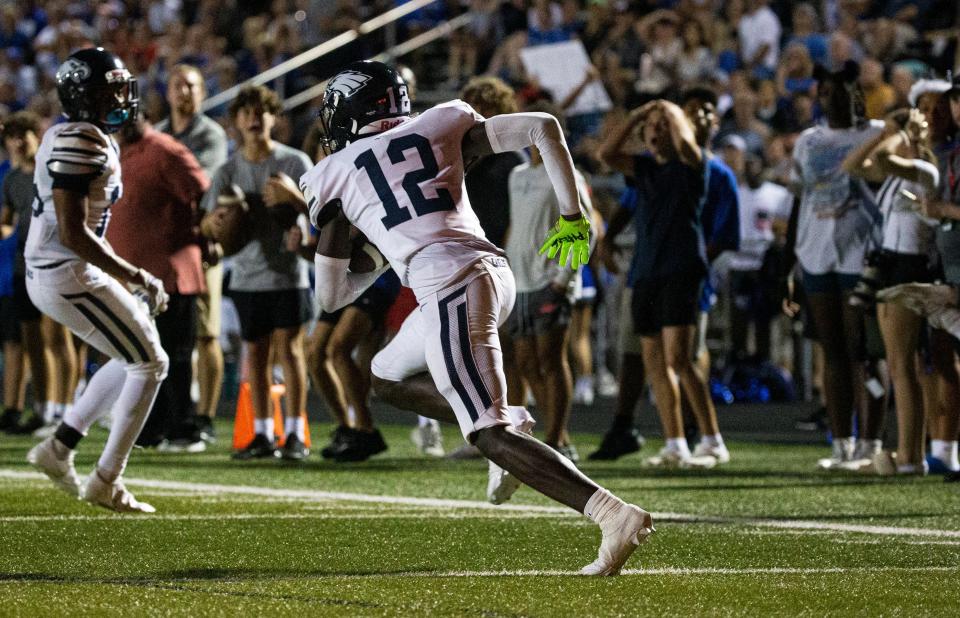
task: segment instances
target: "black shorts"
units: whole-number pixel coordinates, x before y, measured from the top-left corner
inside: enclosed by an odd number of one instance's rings
[[[20,343],[21,341],[20,321],[17,319],[14,300],[12,296],[4,296],[0,298],[0,343],[5,343],[9,342]]]
[[[669,278],[641,279],[633,283],[631,307],[635,333],[644,336],[655,335],[665,327],[674,326],[696,326],[700,307],[700,300],[704,279],[702,275],[678,275]]]
[[[255,341],[269,335],[273,330],[296,327],[310,322],[313,317],[313,303],[310,289],[292,289],[286,290],[257,292],[239,291],[230,291],[229,295],[233,301],[238,313],[241,329],[241,338],[245,341]]]
[[[386,315],[399,293],[399,287],[392,291],[373,285],[364,292],[353,303],[334,312],[327,312],[321,311],[317,321],[333,324],[337,323],[345,310],[349,307],[355,307],[368,314],[375,328],[381,326],[385,323]]]
[[[13,297],[16,314],[20,322],[29,322],[39,320],[42,316],[42,312],[34,305],[29,296],[25,284],[25,275],[15,275],[13,281]]]
[[[531,337],[541,335],[567,326],[570,322],[571,306],[566,294],[556,292],[549,285],[543,289],[530,292],[521,292],[517,293],[514,307],[505,325],[509,334],[514,337]]]
[[[882,270],[882,288],[907,283],[927,283],[934,281],[934,273],[929,265],[929,261],[926,255],[907,254],[884,251],[885,266]]]

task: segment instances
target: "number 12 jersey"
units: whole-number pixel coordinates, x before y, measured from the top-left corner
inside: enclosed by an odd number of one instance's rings
[[[338,152],[323,159],[300,179],[300,187],[309,203],[311,220],[315,225],[324,208],[341,208],[344,214],[386,257],[404,285],[413,287],[419,297],[426,290],[417,288],[438,286],[483,255],[503,253],[486,239],[476,215],[470,206],[464,185],[464,166],[461,145],[466,132],[484,119],[463,101],[456,100],[436,106],[381,133],[358,140]]]

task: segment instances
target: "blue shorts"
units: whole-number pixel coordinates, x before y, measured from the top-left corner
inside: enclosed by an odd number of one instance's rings
[[[805,293],[810,294],[840,294],[852,290],[860,280],[860,274],[852,274],[831,272],[820,274],[814,274],[802,269],[802,283]]]

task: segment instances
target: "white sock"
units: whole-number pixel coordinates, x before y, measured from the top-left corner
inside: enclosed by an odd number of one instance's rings
[[[150,370],[131,365],[123,367],[126,375],[115,404],[116,410],[106,445],[98,462],[97,467],[104,479],[111,482],[115,480],[122,474],[135,441],[141,432],[163,379]],[[92,379],[80,400],[83,401],[88,397],[93,381]],[[119,362],[111,360],[98,373],[111,364]]]
[[[594,380],[592,376],[581,376],[576,379],[575,389],[576,391],[587,390],[592,389]]]
[[[263,435],[272,440],[274,437],[274,422],[272,417],[261,419],[255,417],[254,424],[255,434],[259,435]]]
[[[712,435],[704,435],[701,439],[701,443],[712,448],[719,448],[724,447],[724,442],[722,437],[720,433]]]
[[[356,426],[356,413],[355,408],[351,405],[347,405],[346,416],[348,426]]]
[[[285,417],[284,426],[285,427],[284,434],[287,435],[295,433],[301,442],[305,440],[305,424],[303,415],[295,417]]]
[[[63,405],[63,409],[62,413],[61,418],[65,418],[72,410],[74,405],[73,403],[64,403],[66,404],[61,404]]]
[[[862,455],[871,455],[882,449],[882,440],[876,439],[866,439],[858,438],[856,443],[855,452]]]
[[[86,434],[95,421],[109,411],[117,400],[125,384],[127,376],[122,361],[111,360],[105,364],[92,376],[83,393],[69,411],[63,415],[63,421],[81,433]],[[51,414],[51,409],[57,404],[48,404],[47,412]]]
[[[620,499],[605,489],[599,488],[591,497],[586,504],[584,510],[584,514],[596,523],[602,528],[605,524],[625,503]]]
[[[947,441],[947,454],[944,460],[951,471],[956,471],[960,470],[960,458],[958,458],[958,443],[957,439],[952,441]]]
[[[690,450],[687,441],[685,437],[680,437],[678,438],[668,438],[666,441],[666,448],[669,450],[678,452],[684,456],[690,456]]]
[[[945,440],[932,439],[930,444],[931,446],[931,455],[936,458],[942,461],[946,466],[952,470],[957,470],[960,466],[960,462],[958,462],[958,442]]]

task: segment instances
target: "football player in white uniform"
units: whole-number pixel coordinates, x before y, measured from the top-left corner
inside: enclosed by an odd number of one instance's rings
[[[401,279],[416,295],[420,306],[406,319],[396,337],[375,357],[372,367],[374,385],[381,397],[395,406],[440,419],[458,421],[462,432],[492,462],[507,472],[494,479],[493,501],[505,500],[516,486],[516,479],[588,516],[600,525],[603,535],[598,559],[583,569],[585,575],[616,575],[637,545],[654,531],[649,513],[614,496],[582,474],[563,456],[516,427],[530,417],[523,408],[508,410],[498,328],[511,312],[515,295],[514,278],[501,251],[486,239],[464,189],[464,168],[478,156],[537,145],[558,195],[563,215],[542,249],[565,264],[570,253],[574,269],[588,258],[589,225],[579,204],[572,162],[557,121],[545,113],[506,114],[486,120],[461,100],[444,103],[412,118],[405,83],[398,73],[380,62],[355,62],[329,80],[320,114],[330,154],[299,180],[320,238],[315,259],[318,302],[328,312],[352,302],[386,267],[364,274],[349,272],[349,227],[353,224],[382,252]]]
[[[36,158],[34,217],[25,248],[27,290],[32,301],[42,311],[112,359],[96,373],[55,433],[29,451],[27,460],[47,475],[60,489],[89,502],[119,512],[155,512],[151,505],[137,501],[120,479],[134,442],[141,430],[168,367],[168,358],[162,349],[151,316],[164,310],[167,296],[159,279],[118,257],[104,239],[112,205],[122,194],[118,145],[110,134],[135,118],[138,111],[137,82],[118,57],[102,48],[78,50],[61,65],[56,74],[58,95],[68,122],[55,125],[45,133]],[[116,407],[109,439],[95,468],[82,487],[73,465],[74,448],[98,417]]]

